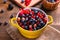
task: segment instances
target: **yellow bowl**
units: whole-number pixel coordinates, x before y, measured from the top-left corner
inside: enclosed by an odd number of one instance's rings
[[[53,20],[52,16],[48,15],[48,17],[46,14],[47,18],[49,18],[50,21],[46,23],[46,25],[42,28],[38,30],[32,31],[26,30],[19,26],[17,22],[17,18],[13,18],[10,20],[10,24],[18,29],[23,36],[27,38],[35,38],[39,37],[44,30],[45,30],[46,26],[52,23],[53,21]],[[42,11],[44,14],[45,12],[40,9],[38,10]],[[19,12],[17,15],[18,17]],[[16,23],[13,22],[16,21]],[[38,9],[37,7],[36,9]],[[32,6],[32,8],[33,8],[33,7]]]

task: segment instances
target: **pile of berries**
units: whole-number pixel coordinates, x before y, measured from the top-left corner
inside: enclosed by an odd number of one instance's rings
[[[26,7],[27,6],[30,4],[31,0],[21,0],[21,3],[25,3]]]
[[[45,26],[47,22],[47,18],[46,15],[39,10],[35,9],[22,9],[19,14],[17,20],[17,21],[21,28],[22,26],[23,29],[30,30],[31,31],[40,29]]]
[[[58,1],[56,0],[49,0],[47,1],[52,3]]]

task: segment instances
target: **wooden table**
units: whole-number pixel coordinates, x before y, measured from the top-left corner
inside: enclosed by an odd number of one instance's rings
[[[14,18],[19,10],[19,7],[17,7],[16,5],[13,4],[14,7],[13,10],[10,11],[7,10],[7,6],[10,2],[9,1],[6,4],[2,4],[3,1],[0,0],[0,11],[2,9],[4,10],[4,13],[3,14],[0,14],[0,22],[2,22],[3,24],[0,26],[0,40],[14,40],[9,36],[9,34],[6,32],[6,30],[9,26],[4,26],[4,23],[6,21],[6,22],[10,22],[8,20],[10,20],[10,18],[9,18],[11,14],[14,14]],[[51,26],[47,27],[48,29],[46,29],[46,31],[43,33],[43,35],[37,39],[33,39],[33,40],[44,40],[42,39],[42,36],[45,40],[47,39],[47,40],[50,40],[51,39],[51,40],[60,40],[59,38],[60,38],[60,33],[59,33],[60,31],[58,32],[53,30],[53,29],[49,28]],[[60,11],[60,3],[57,9],[53,11],[50,11],[46,13],[50,15],[53,16],[54,20],[53,24],[52,24],[52,27],[56,28],[57,30],[60,30],[60,27],[59,27],[60,26],[60,12],[59,11]],[[53,35],[53,32],[55,33],[54,36],[52,36]],[[36,7],[41,7],[38,5]],[[30,39],[26,39],[26,40],[30,40]],[[22,39],[23,40],[26,38]],[[46,33],[46,32],[48,32]],[[52,33],[50,34],[50,33]],[[47,36],[45,37],[45,36]],[[58,36],[56,37],[56,36]],[[52,38],[52,37],[54,37]],[[49,37],[50,36],[50,37]],[[52,36],[52,37],[51,36]],[[23,38],[23,37],[22,37]],[[51,38],[50,37],[51,37]],[[31,39],[32,40],[32,39]]]

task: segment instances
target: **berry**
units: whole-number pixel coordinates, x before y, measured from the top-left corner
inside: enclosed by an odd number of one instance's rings
[[[24,26],[20,26],[23,28],[24,30]]]
[[[7,1],[8,0],[3,0],[4,5]]]
[[[35,17],[36,21],[39,17],[37,16]]]
[[[32,14],[32,18],[35,18],[34,14],[33,16]]]
[[[22,13],[22,17],[25,17],[24,13],[23,15]]]
[[[33,30],[32,25],[29,25],[29,30],[32,31]]]
[[[4,10],[1,10],[0,13],[4,13]]]
[[[21,3],[24,3],[25,1],[26,0],[21,0]]]
[[[23,27],[27,30],[29,30],[29,27],[27,26]]]
[[[31,0],[25,0],[25,5],[28,6],[30,4]]]
[[[29,10],[23,10],[24,15],[25,14],[29,14],[30,13]]]
[[[7,10],[12,10],[13,9],[13,5],[11,4],[9,4]]]
[[[28,21],[28,17],[26,17],[26,21]]]
[[[18,17],[17,19],[18,23],[20,21],[20,17]]]
[[[41,18],[43,18],[42,14],[39,12],[38,11],[38,16]]]
[[[34,24],[34,28],[38,27],[37,26],[37,24]]]
[[[48,0],[48,2],[52,2],[52,3],[56,1],[54,0]]]
[[[1,21],[0,23],[0,27],[2,25]]]
[[[5,26],[9,23],[6,22],[4,22],[4,26]]]
[[[13,15],[11,15],[10,18],[13,18]]]
[[[44,23],[46,23],[47,22],[47,18],[43,18]]]

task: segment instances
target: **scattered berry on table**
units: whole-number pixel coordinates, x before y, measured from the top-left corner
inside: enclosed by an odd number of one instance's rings
[[[12,10],[14,8],[12,4],[9,4],[7,10]]]
[[[5,26],[9,23],[6,22],[4,22],[4,26]]]
[[[4,10],[2,9],[1,8],[0,13],[4,13]]]
[[[8,0],[3,0],[4,5],[7,1]]]
[[[21,3],[24,3],[25,1],[26,0],[21,0]]]
[[[47,1],[52,3],[57,1],[55,0],[47,0]]]
[[[2,22],[0,22],[0,27],[2,24]]]
[[[13,18],[15,16],[11,15],[10,18]]]

